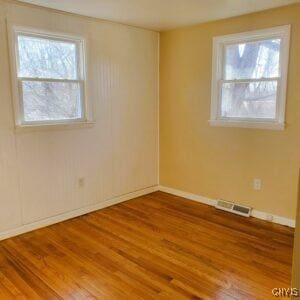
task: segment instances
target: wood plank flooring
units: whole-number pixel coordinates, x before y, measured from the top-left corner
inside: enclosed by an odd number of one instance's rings
[[[77,218],[0,242],[0,299],[223,299],[273,299],[271,292],[273,287],[290,287],[293,235],[293,229],[250,218],[249,219],[216,210],[212,207],[200,204],[161,192],[157,192]]]

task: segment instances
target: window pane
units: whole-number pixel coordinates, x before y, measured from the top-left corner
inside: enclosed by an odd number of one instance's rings
[[[222,89],[221,106],[221,117],[242,118],[258,118],[275,119],[276,115],[276,101],[277,85],[277,81],[267,81],[262,82],[240,83],[223,83]]]
[[[225,79],[229,80],[236,79],[253,79],[265,77],[266,78],[280,77],[279,62],[281,39],[271,39],[262,41],[240,44],[229,45],[225,47],[225,56],[226,60],[225,71]]]
[[[48,82],[24,81],[22,82],[23,92],[24,120],[27,121],[46,121],[74,119],[80,119],[82,116],[80,83]]]
[[[19,62],[19,77],[51,78],[58,79],[77,79],[76,43],[67,42],[23,35],[19,35],[18,38]]]

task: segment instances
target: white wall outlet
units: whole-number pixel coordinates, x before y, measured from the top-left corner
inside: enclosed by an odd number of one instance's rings
[[[272,222],[273,220],[273,215],[268,214],[266,217],[266,220]]]
[[[262,180],[258,178],[257,178],[253,180],[253,189],[256,190],[261,190],[262,186]]]
[[[85,183],[85,178],[84,177],[80,177],[79,179],[78,177],[78,187],[80,188],[84,187]]]

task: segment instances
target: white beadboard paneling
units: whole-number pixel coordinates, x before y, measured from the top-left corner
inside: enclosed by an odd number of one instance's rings
[[[100,209],[120,203],[128,200],[148,194],[157,191],[157,186],[149,187],[141,190],[135,191],[125,195],[123,195],[109,199],[103,202],[81,208],[63,213],[58,215],[46,218],[29,224],[25,224],[12,229],[0,232],[0,241],[2,240],[34,230],[72,218],[92,212]]]
[[[6,40],[5,19],[5,6],[0,2],[0,232],[21,225],[21,215],[22,209],[19,194],[18,169],[17,160],[17,154],[15,144],[15,137],[13,127],[13,111],[11,99],[9,74],[8,61],[8,52]]]
[[[139,189],[148,184],[154,185],[158,181],[157,174],[157,164],[152,164],[158,155],[157,150],[157,145],[156,134],[158,130],[157,123],[158,108],[157,103],[153,103],[157,90],[158,66],[155,64],[149,68],[149,61],[158,61],[158,47],[156,33],[148,39],[144,39],[143,33],[137,30],[134,32],[122,32],[118,47],[124,49],[118,56],[117,65],[122,67],[116,69],[117,84],[116,95],[113,100],[113,129],[114,155],[113,159],[114,167],[114,194],[121,194],[127,193],[131,190]],[[143,172],[147,170],[150,172]]]
[[[7,33],[6,29],[5,14],[5,6],[0,0],[0,129],[14,129],[13,109],[11,95],[10,82],[8,56]]]
[[[19,195],[19,189],[17,167],[17,159],[15,147],[15,139],[14,135],[11,131],[7,130],[0,130],[0,197],[0,232],[6,230],[19,226],[21,223],[21,217],[22,207]]]
[[[29,225],[56,216],[87,207],[96,206],[121,194],[126,194],[158,184],[157,171],[158,153],[157,149],[158,131],[158,34],[154,32],[114,23],[81,17],[36,7],[31,7],[14,2],[8,2],[3,6],[0,1],[0,60],[1,94],[0,128],[7,128],[0,135],[0,178],[5,177],[0,183],[0,231],[8,230],[21,224]],[[37,28],[50,31],[68,33],[85,37],[87,44],[87,98],[93,108],[94,125],[84,128],[14,131],[14,126],[12,100],[9,73],[7,43],[4,16],[7,17],[8,30],[14,25]],[[2,217],[4,207],[8,209],[8,217]],[[84,185],[80,187],[78,183],[79,178],[84,178]]]
[[[24,223],[28,223],[67,211],[75,209],[103,200],[102,193],[103,188],[101,178],[105,175],[100,172],[105,170],[101,165],[100,147],[97,138],[96,128],[85,128],[73,130],[63,130],[26,133],[18,133],[17,138],[17,146],[19,150],[20,180],[20,186],[22,193],[22,201],[27,204],[24,207]],[[85,178],[85,183],[83,187],[78,187],[78,178]]]

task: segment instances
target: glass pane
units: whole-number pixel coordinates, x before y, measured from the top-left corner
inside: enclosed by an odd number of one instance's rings
[[[242,118],[258,118],[275,119],[276,115],[276,101],[277,85],[277,81],[270,81],[268,82],[262,82],[240,83],[223,83],[222,89],[221,106],[221,117]]]
[[[236,79],[246,79],[269,78],[280,77],[280,65],[279,60],[281,39],[271,39],[262,41],[240,44],[229,45],[225,47],[225,56],[226,60],[225,71],[225,79],[229,80]]]
[[[52,121],[57,120],[80,119],[82,116],[80,83],[48,82],[24,81],[22,82],[23,92],[24,120],[27,121]]]
[[[18,38],[19,62],[19,77],[51,78],[58,79],[77,79],[77,70],[76,47],[75,43],[42,38],[23,35],[19,35]]]

